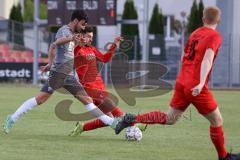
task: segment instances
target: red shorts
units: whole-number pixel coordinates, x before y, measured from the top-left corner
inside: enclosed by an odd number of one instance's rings
[[[217,104],[212,94],[208,89],[204,88],[201,93],[197,96],[192,96],[192,92],[191,89],[193,88],[188,88],[178,83],[176,83],[176,84],[173,97],[171,101],[170,106],[175,109],[182,110],[180,111],[185,111],[191,103],[192,104],[196,107],[196,108],[200,114],[205,115],[210,113],[216,109],[217,108]]]
[[[104,99],[109,96],[109,94],[106,90],[102,90],[93,88],[88,88],[86,87],[84,88],[87,93],[93,100],[95,105],[97,105],[97,106],[101,104]]]
[[[106,89],[104,84],[100,81],[94,81],[96,82],[87,83],[83,83],[84,88],[87,94],[93,99],[93,103],[104,113],[108,113],[113,111],[116,107],[116,106],[113,100],[112,102],[111,96],[107,90]]]

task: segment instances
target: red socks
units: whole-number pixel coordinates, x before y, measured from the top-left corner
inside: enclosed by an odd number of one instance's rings
[[[101,128],[106,126],[108,126],[104,124],[101,120],[97,119],[89,122],[85,123],[84,122],[83,130],[86,131],[93,130],[99,128]],[[123,115],[123,113],[120,109],[119,107],[115,107],[115,109],[111,112],[114,117],[119,117]]]
[[[210,135],[212,142],[214,145],[218,153],[219,158],[224,158],[227,156],[227,152],[224,145],[224,135],[222,127],[223,126],[217,127],[210,126]],[[159,111],[153,111],[155,112],[151,112],[143,114],[137,115],[136,118],[135,123],[155,124],[166,124],[166,120],[167,118],[166,114]],[[95,120],[84,124],[84,126],[83,130],[86,131],[92,130],[98,128],[104,127],[106,126],[101,120],[97,119]],[[123,114],[119,108],[117,106],[116,109],[112,111],[112,114],[117,117],[120,116],[124,115]]]
[[[151,112],[143,114],[137,115],[136,118],[135,122],[137,123],[152,124],[166,124],[167,117],[165,113],[158,111],[153,111],[155,112]]]
[[[227,156],[227,152],[224,146],[224,135],[222,126],[216,127],[210,126],[210,135],[212,142],[214,145],[218,153],[219,158],[225,158]]]
[[[84,122],[83,131],[87,131],[92,130],[103,127],[107,126],[99,119],[95,119],[95,120],[85,123]]]

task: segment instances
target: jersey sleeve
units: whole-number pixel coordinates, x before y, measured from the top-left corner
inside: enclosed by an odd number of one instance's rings
[[[114,44],[112,44],[109,50],[104,54],[100,52],[97,48],[93,47],[93,50],[95,55],[99,61],[106,63],[110,61],[112,57],[112,56],[116,49],[116,45]]]
[[[212,49],[213,50],[215,55],[216,55],[220,46],[222,42],[222,40],[221,36],[217,35],[214,35],[210,37],[209,36],[207,48],[205,49]]]
[[[55,38],[56,40],[60,38],[68,37],[72,35],[71,31],[65,28],[61,29],[60,28],[56,34]]]

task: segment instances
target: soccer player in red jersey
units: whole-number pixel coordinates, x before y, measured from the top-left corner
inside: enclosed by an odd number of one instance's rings
[[[125,128],[133,124],[138,123],[154,124],[173,125],[181,116],[191,103],[193,104],[201,115],[203,115],[210,123],[210,136],[211,140],[215,147],[218,154],[219,160],[240,160],[240,154],[227,153],[224,143],[224,134],[222,126],[223,120],[217,104],[212,94],[208,88],[208,82],[212,68],[213,64],[218,53],[218,50],[221,45],[222,41],[222,37],[216,30],[217,25],[220,21],[220,17],[221,13],[220,9],[216,7],[209,7],[204,10],[202,19],[204,24],[204,26],[197,29],[191,34],[187,42],[182,59],[182,66],[179,74],[176,81],[173,98],[172,99],[167,114],[160,111],[151,112],[139,115],[127,114],[123,117],[121,121],[117,126],[115,130],[116,134],[118,134]]]
[[[123,112],[116,105],[112,100],[109,95],[109,94],[106,90],[104,83],[98,69],[97,65],[97,61],[105,63],[109,62],[115,52],[116,48],[120,41],[122,37],[117,37],[110,47],[108,51],[104,54],[100,52],[97,48],[91,45],[93,38],[93,28],[88,25],[85,29],[84,37],[83,37],[85,45],[79,45],[75,47],[74,54],[74,63],[77,74],[80,82],[83,86],[88,95],[93,98],[94,104],[100,108],[104,113],[110,116],[118,117],[123,116]],[[82,124],[78,122],[76,125],[75,129],[71,132],[69,136],[76,136],[84,131],[88,131],[107,126],[101,120],[98,119]],[[139,126],[141,130],[147,129],[144,126]]]

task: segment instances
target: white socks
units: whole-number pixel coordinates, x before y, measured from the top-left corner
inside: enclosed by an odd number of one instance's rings
[[[86,105],[85,106],[88,111],[92,111],[91,114],[95,116],[96,116],[96,118],[100,119],[104,124],[108,125],[112,125],[114,121],[114,120],[113,118],[106,115],[97,107],[92,103]]]
[[[15,122],[24,114],[28,112],[28,111],[32,109],[38,105],[35,97],[32,98],[27,100],[17,109],[15,113],[11,115],[12,120]]]
[[[27,100],[16,110],[16,112],[11,115],[11,119],[15,122],[24,114],[26,113],[35,107],[38,106],[37,102],[35,97],[32,98]],[[97,107],[92,103],[85,105],[86,109],[89,111],[91,111],[91,114],[102,121],[104,124],[108,125],[112,125],[114,121],[114,119],[113,118],[106,115]]]

